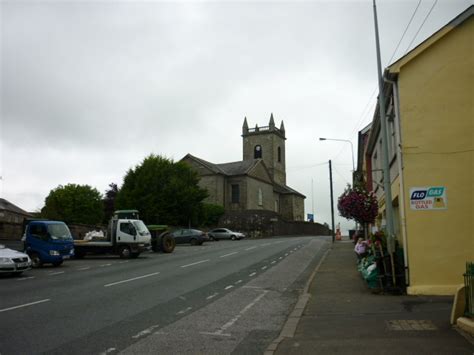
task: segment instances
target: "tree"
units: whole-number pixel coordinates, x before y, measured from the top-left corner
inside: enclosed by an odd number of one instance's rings
[[[348,186],[338,200],[338,208],[340,215],[348,219],[352,219],[363,225],[367,223],[373,223],[378,214],[378,205],[376,197],[361,186],[352,188]]]
[[[109,188],[110,189],[106,190],[105,195],[103,200],[104,216],[104,222],[107,223],[107,222],[112,216],[115,210],[115,203],[117,195],[119,190],[117,184],[113,183],[109,183]]]
[[[225,212],[224,207],[220,205],[204,203],[202,211],[203,213],[201,220],[201,225],[206,226],[217,226],[219,219]]]
[[[88,185],[68,184],[64,186],[60,185],[56,188],[50,191],[49,195],[45,198],[45,205],[40,212],[42,216],[49,219],[60,220],[69,223],[97,224],[102,222],[103,216],[103,208],[101,196],[98,190]]]
[[[207,191],[198,186],[199,177],[185,162],[176,162],[158,155],[151,154],[144,159],[142,163],[127,172],[122,186],[117,196],[116,204],[119,209],[139,209],[141,218],[148,224],[161,223],[173,225],[180,225],[197,224],[202,214],[202,200],[207,197]]]

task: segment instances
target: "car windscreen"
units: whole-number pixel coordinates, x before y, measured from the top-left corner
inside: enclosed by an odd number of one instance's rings
[[[133,221],[133,224],[137,230],[140,235],[145,235],[149,234],[149,232],[147,228],[144,223],[140,220],[135,220],[137,221]]]
[[[67,226],[63,224],[49,224],[47,228],[49,234],[52,240],[72,240],[72,237],[70,232]]]

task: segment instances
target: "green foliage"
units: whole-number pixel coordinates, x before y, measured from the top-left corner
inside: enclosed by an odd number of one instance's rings
[[[203,226],[217,226],[219,221],[219,218],[224,214],[225,210],[223,206],[212,204],[208,204],[204,203],[203,205],[201,223],[199,223]]]
[[[60,185],[56,188],[50,191],[49,195],[45,198],[45,205],[41,211],[42,217],[54,220],[60,220],[69,223],[97,224],[102,222],[103,214],[103,206],[100,193],[94,188],[88,185],[68,184],[64,186]]]
[[[103,201],[104,216],[103,218],[104,224],[107,224],[116,209],[115,206],[115,201],[119,190],[117,184],[113,183],[109,183],[109,188],[105,193]]]
[[[207,197],[207,191],[198,186],[199,176],[184,162],[176,162],[158,155],[151,154],[143,160],[143,162],[127,172],[124,178],[124,182],[116,198],[116,209],[138,209],[142,220],[147,224],[157,224],[180,225],[197,224],[202,214],[202,200]]]

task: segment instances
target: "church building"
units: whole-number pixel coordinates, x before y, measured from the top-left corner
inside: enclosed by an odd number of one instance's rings
[[[246,117],[242,126],[243,147],[243,161],[215,164],[189,154],[181,160],[188,163],[200,176],[200,186],[208,190],[209,196],[205,202],[224,206],[226,212],[234,211],[263,210],[277,212],[283,218],[289,221],[304,221],[304,202],[305,196],[286,185],[285,127],[282,120],[280,128],[276,127],[272,113],[268,126],[249,128]]]

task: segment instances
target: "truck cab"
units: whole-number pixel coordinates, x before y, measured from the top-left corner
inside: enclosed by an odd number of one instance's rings
[[[40,267],[46,263],[50,263],[54,266],[58,266],[62,264],[64,260],[71,258],[74,254],[74,246],[72,237],[68,227],[65,223],[60,221],[38,220],[27,221],[24,234],[22,240],[24,244],[24,251],[30,256],[33,267]]]

